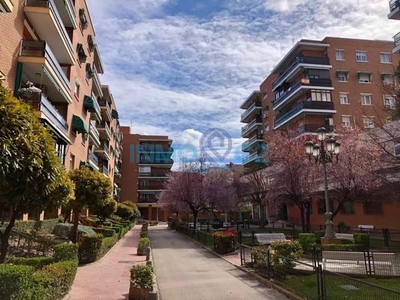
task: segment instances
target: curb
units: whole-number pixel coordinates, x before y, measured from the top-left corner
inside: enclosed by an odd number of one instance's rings
[[[236,264],[230,261],[223,256],[211,250],[202,244],[198,241],[191,238],[186,235],[175,230],[177,233],[189,239],[200,246],[216,256],[223,259],[238,269],[257,280],[266,285],[270,288],[276,290],[287,297],[292,300],[303,300],[303,298],[294,294],[269,280],[261,276],[255,272],[246,268]]]

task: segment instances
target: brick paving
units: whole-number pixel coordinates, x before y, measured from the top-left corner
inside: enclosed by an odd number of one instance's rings
[[[130,267],[136,263],[145,263],[145,256],[136,256],[138,240],[140,235],[141,225],[136,225],[133,229],[128,232],[101,260],[84,266],[80,266],[70,292],[63,300],[124,300],[128,299],[129,289]]]

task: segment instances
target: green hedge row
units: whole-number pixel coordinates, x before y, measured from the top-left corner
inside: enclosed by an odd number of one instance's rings
[[[77,257],[78,249],[76,244],[64,244],[54,245],[54,256],[49,258],[12,258],[8,259],[7,264],[0,264],[0,299],[25,300],[54,300],[61,299],[67,293],[71,286],[76,274],[78,263]]]
[[[16,231],[23,232],[38,231],[42,233],[52,233],[53,230],[55,226],[59,223],[63,222],[63,220],[59,218],[55,219],[50,219],[39,221],[35,221],[31,220],[27,221],[16,221],[16,222],[13,228]]]

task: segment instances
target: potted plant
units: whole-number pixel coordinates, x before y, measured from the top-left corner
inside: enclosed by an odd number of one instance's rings
[[[137,255],[146,255],[146,249],[149,247],[150,241],[147,237],[142,237],[144,238],[140,238],[139,241],[137,249]]]
[[[154,278],[154,268],[150,265],[142,265],[138,264],[131,267],[130,271],[131,273],[130,281],[129,300],[148,300],[150,292],[153,290]]]

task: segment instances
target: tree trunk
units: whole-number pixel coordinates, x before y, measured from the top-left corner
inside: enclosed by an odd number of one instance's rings
[[[0,264],[4,263],[6,258],[7,253],[9,244],[9,239],[11,231],[15,224],[18,214],[13,210],[10,220],[10,221],[7,226],[3,233],[0,233],[1,239],[0,258]]]
[[[72,235],[71,239],[73,243],[77,243],[78,237],[78,228],[80,212],[80,209],[74,209],[73,212],[73,222]]]
[[[306,231],[305,218],[305,210],[303,206],[301,206],[300,209],[300,215],[301,219],[302,231],[304,232],[308,232]],[[295,226],[294,223],[293,226]]]
[[[265,206],[260,204],[260,227],[261,229],[265,228],[266,219]]]
[[[194,220],[193,228],[193,232],[197,231],[196,230],[197,217],[198,213],[197,211],[192,211],[193,215],[193,222]]]
[[[311,231],[310,224],[311,205],[311,203],[307,204],[306,208],[305,225],[306,232],[310,232]]]

